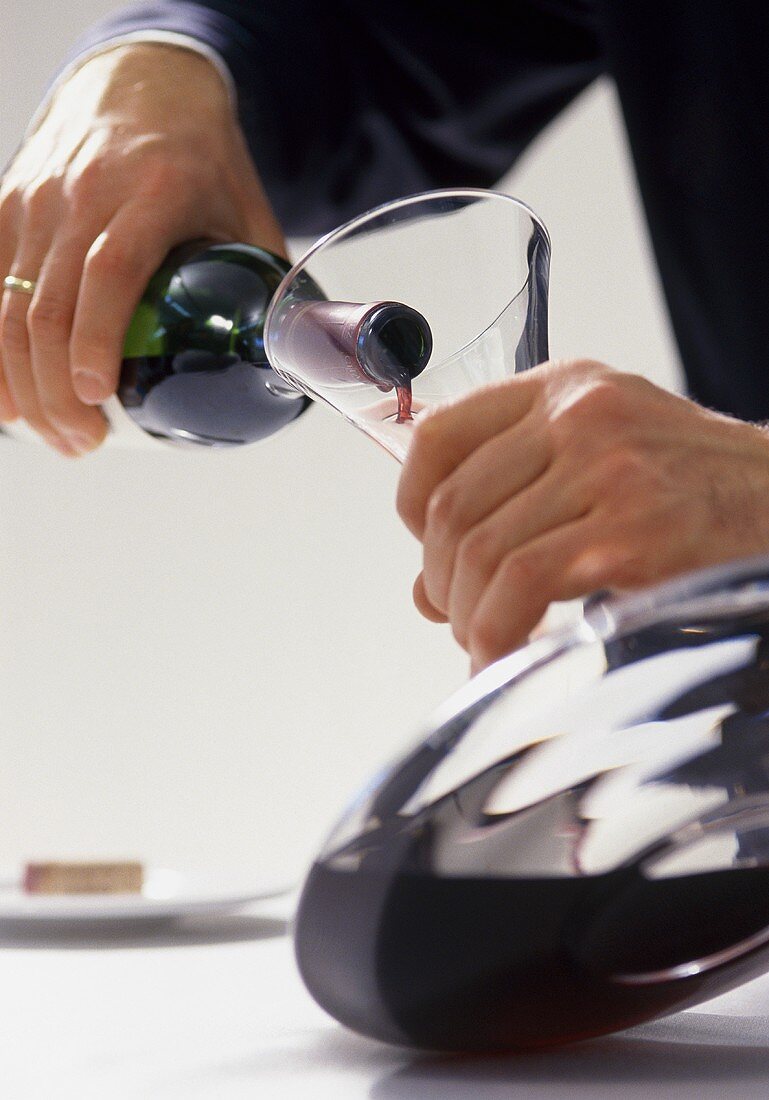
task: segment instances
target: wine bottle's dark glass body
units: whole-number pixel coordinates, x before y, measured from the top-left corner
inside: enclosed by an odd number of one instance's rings
[[[271,434],[298,417],[310,403],[308,397],[286,385],[270,368],[264,349],[264,324],[267,307],[289,267],[285,260],[255,246],[196,241],[174,250],[151,280],[132,319],[125,343],[118,395],[129,416],[149,434],[175,442],[222,447],[254,442]]]

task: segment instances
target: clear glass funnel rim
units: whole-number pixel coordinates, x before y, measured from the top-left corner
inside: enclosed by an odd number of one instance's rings
[[[480,188],[444,188],[425,191],[387,201],[351,219],[320,237],[294,264],[281,281],[272,297],[266,314],[264,328],[264,343],[265,353],[271,365],[280,372],[271,353],[271,342],[272,320],[290,285],[312,257],[335,242],[347,236],[353,228],[358,230],[368,222],[376,220],[385,212],[417,205],[427,200],[438,200],[448,198],[478,200],[501,200],[516,207],[518,211],[527,215],[551,249],[550,235],[544,223],[537,213],[523,200],[496,190]]]

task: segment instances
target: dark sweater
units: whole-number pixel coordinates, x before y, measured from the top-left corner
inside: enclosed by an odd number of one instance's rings
[[[73,54],[127,31],[151,28],[185,32],[215,47],[229,65],[238,89],[240,118],[256,164],[285,230],[293,234],[317,234],[389,198],[441,186],[493,186],[546,123],[600,73],[611,75],[617,85],[659,267],[692,396],[706,404],[751,420],[769,417],[769,5],[758,0],[673,0],[652,6],[645,0],[398,0],[214,0],[208,3],[163,0],[129,6],[91,29],[74,47]]]

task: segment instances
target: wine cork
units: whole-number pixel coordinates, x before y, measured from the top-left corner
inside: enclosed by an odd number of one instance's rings
[[[50,862],[30,862],[25,866],[23,888],[26,893],[38,895],[121,894],[141,894],[143,882],[143,865],[135,861],[109,862],[72,862],[54,861]]]

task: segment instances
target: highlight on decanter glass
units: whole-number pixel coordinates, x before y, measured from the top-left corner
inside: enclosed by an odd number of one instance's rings
[[[295,940],[300,972],[315,999],[343,1024],[378,1039],[441,1051],[499,1050],[546,1046],[607,1033],[705,1001],[769,969],[769,556],[698,572],[631,597],[592,603],[583,619],[530,644],[482,672],[441,708],[412,752],[371,781],[343,817],[310,871],[300,900]]]
[[[402,462],[406,453],[414,420],[421,410],[538,364],[548,358],[547,318],[550,242],[544,225],[528,206],[509,196],[488,190],[464,189],[428,192],[391,202],[362,215],[319,240],[288,273],[273,296],[265,324],[265,349],[272,368],[289,386],[328,403]]]

